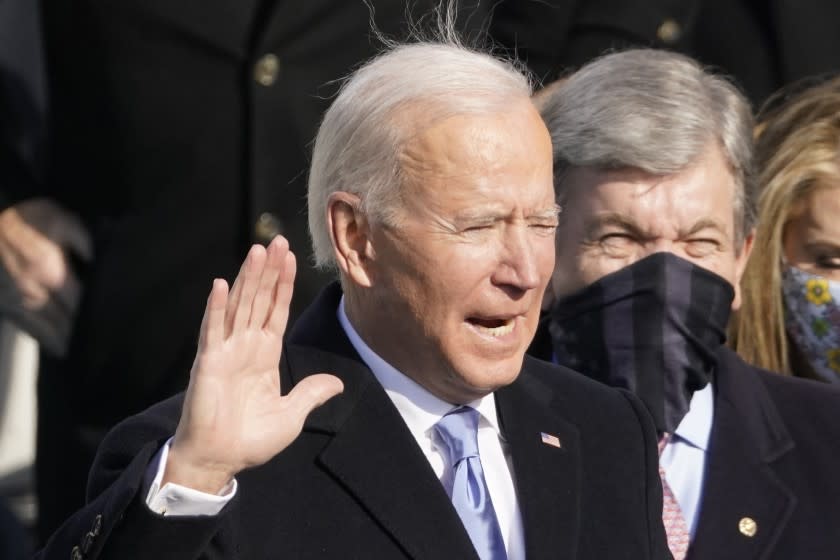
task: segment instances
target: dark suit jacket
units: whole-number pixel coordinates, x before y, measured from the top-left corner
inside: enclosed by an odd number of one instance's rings
[[[755,368],[745,363],[733,351],[722,349],[716,374],[715,416],[711,435],[704,490],[695,538],[689,553],[689,560],[750,560],[831,559],[840,557],[840,424],[836,419],[840,410],[840,388],[820,383],[787,377]],[[743,518],[751,518],[758,526],[751,538],[738,529]]]
[[[816,382],[787,377],[750,366],[730,350],[722,347],[715,376],[715,409],[699,520],[687,560],[760,560],[827,559],[840,558],[840,456],[840,424],[836,421],[840,406],[840,388]],[[550,360],[552,355],[550,336],[543,322],[529,353]],[[753,536],[745,535],[738,526],[746,517],[755,522],[758,528]]]
[[[633,47],[654,47],[679,48],[690,33],[700,0],[495,0],[494,5],[494,17],[490,29],[494,39],[511,52],[515,52],[545,84],[566,74],[608,51]]]
[[[840,17],[840,5],[834,0],[705,0],[699,3],[691,34],[680,47],[704,63],[717,66],[736,78],[754,103],[759,104],[780,87],[810,75],[840,71],[840,38],[836,23]]]
[[[150,512],[142,502],[139,490],[148,461],[176,427],[183,396],[177,396],[119,425],[103,443],[89,482],[90,504],[67,522],[52,539],[40,558],[66,558],[76,545],[89,558],[147,558],[183,560],[193,558],[411,558],[416,559],[475,558],[469,539],[449,499],[393,404],[351,346],[335,316],[341,290],[332,286],[299,321],[284,349],[281,370],[283,387],[288,387],[308,374],[325,371],[337,374],[345,383],[345,392],[310,415],[300,436],[290,447],[263,466],[239,474],[239,493],[217,517],[164,518]],[[553,558],[628,559],[669,558],[660,519],[661,497],[653,426],[639,402],[629,394],[606,388],[566,369],[528,358],[517,381],[496,393],[500,424],[513,456],[516,486],[524,523],[527,557],[532,560]],[[562,449],[541,443],[540,431],[556,435],[562,441]]]

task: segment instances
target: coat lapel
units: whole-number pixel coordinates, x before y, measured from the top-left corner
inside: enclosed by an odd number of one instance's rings
[[[335,286],[327,289],[324,295],[298,321],[284,354],[293,383],[312,373],[327,372],[338,375],[345,384],[344,392],[313,412],[307,419],[304,429],[334,434],[319,456],[320,465],[333,475],[405,552],[408,557],[419,559],[453,558],[478,560],[471,542],[443,487],[387,394],[355,352],[335,318],[340,292]],[[319,340],[319,347],[308,345]]]
[[[525,369],[515,383],[496,392],[497,407],[503,433],[509,445],[513,460],[514,474],[525,534],[526,557],[530,560],[576,557],[580,519],[580,457],[579,432],[575,426],[556,415],[550,401],[552,394],[537,378],[528,374],[527,359]],[[542,433],[558,438],[561,448],[543,441]]]
[[[768,557],[779,535],[784,529],[796,505],[796,496],[774,473],[774,463],[791,450],[794,445],[775,406],[755,372],[727,351],[722,355],[716,379],[715,417],[712,432],[699,522],[689,557],[696,559],[720,557],[749,560]]]
[[[378,384],[372,382],[359,400],[354,410],[321,455],[320,459],[323,466],[347,488],[405,551],[409,557],[418,559],[451,558],[476,558],[471,542],[446,493],[396,409]]]

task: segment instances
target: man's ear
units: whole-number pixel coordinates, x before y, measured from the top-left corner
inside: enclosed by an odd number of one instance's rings
[[[372,260],[374,256],[370,233],[369,221],[361,209],[361,200],[357,195],[341,191],[332,193],[329,197],[327,203],[327,220],[336,262],[343,275],[358,285],[369,288],[372,284]]]
[[[736,256],[735,281],[734,289],[735,293],[731,308],[734,311],[739,309],[742,301],[741,296],[741,280],[752,251],[755,237],[755,229],[753,229],[745,238],[739,252]]]

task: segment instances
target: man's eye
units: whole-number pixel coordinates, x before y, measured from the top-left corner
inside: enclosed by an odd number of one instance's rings
[[[621,233],[611,233],[603,236],[600,239],[601,244],[611,246],[622,246],[630,243],[634,240],[629,234]]]
[[[635,240],[631,235],[624,233],[610,233],[599,238],[599,243],[603,250],[608,255],[618,257],[624,256],[627,251],[631,248],[635,241]]]
[[[702,239],[691,239],[687,241],[687,252],[692,256],[699,257],[708,255],[714,252],[719,248],[720,244],[717,240],[704,238]]]
[[[483,224],[476,224],[468,226],[463,228],[462,232],[467,233],[475,233],[484,232],[489,230],[493,228],[493,224],[489,223]]]
[[[529,227],[536,231],[540,233],[547,234],[553,234],[559,225],[555,223],[532,223]]]

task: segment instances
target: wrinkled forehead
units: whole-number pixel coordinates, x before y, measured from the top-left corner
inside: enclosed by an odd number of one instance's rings
[[[635,168],[601,170],[590,168],[571,168],[564,175],[564,196],[562,202],[565,215],[577,214],[589,221],[590,217],[606,216],[619,217],[653,233],[691,228],[698,223],[713,223],[729,236],[735,233],[736,193],[735,179],[728,165],[720,158],[711,155],[677,172],[664,175],[654,174]]]

